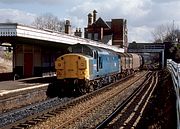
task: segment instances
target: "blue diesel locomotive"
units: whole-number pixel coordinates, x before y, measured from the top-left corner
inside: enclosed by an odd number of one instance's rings
[[[117,53],[111,50],[108,50],[103,48],[99,48],[94,46],[82,44],[75,44],[77,45],[73,45],[68,48],[69,53],[61,56],[55,61],[55,66],[57,79],[59,83],[60,89],[64,91],[80,93],[82,94],[90,92],[103,86],[104,85],[111,83],[119,79],[124,75],[130,74],[133,70],[133,66],[135,66],[136,64],[136,68],[140,66],[140,62],[139,60],[137,65],[137,62],[133,65],[133,57],[137,58],[141,56],[136,56],[131,54],[127,54]]]

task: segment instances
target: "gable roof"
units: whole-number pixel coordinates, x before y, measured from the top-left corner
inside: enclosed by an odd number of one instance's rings
[[[94,26],[98,27],[109,28],[110,30],[111,27],[100,17],[99,16],[98,20],[97,20],[91,25]]]

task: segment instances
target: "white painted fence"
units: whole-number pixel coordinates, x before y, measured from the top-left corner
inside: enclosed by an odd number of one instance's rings
[[[168,59],[167,62],[167,66],[169,71],[170,71],[172,78],[174,86],[176,93],[177,100],[176,101],[177,117],[177,129],[180,129],[180,62],[179,64],[173,61],[171,60],[173,59]]]

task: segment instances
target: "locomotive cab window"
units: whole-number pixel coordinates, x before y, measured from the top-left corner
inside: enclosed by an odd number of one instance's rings
[[[109,57],[106,58],[108,63],[109,60]]]
[[[99,57],[99,68],[102,69],[103,67],[102,57]]]
[[[97,51],[94,51],[94,59],[97,59],[98,55]]]

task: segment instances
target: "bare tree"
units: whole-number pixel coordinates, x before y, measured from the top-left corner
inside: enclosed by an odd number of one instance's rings
[[[180,32],[178,28],[178,26],[174,25],[174,21],[173,24],[167,24],[166,26],[164,25],[160,25],[156,28],[155,29],[153,33],[152,31],[152,34],[154,38],[154,42],[157,43],[164,43],[166,44],[166,48],[165,53],[166,58],[170,58],[177,62],[180,62],[180,44],[178,43],[178,39],[180,39]]]
[[[180,63],[180,44],[174,44],[169,50],[171,56],[171,60],[172,59],[178,63]]]
[[[166,27],[163,25],[159,25],[157,28],[156,27],[152,33],[154,40],[154,42],[163,42],[164,38],[165,40],[166,32]]]
[[[176,48],[177,48],[176,55],[175,54],[175,59],[177,63],[180,63],[180,44],[178,44]]]
[[[45,13],[47,14],[44,14],[40,16],[37,17],[32,24],[34,26],[38,28],[39,29],[48,29],[60,32],[64,31],[64,27],[65,23],[64,21],[61,21],[55,16],[50,13]]]
[[[177,35],[179,31],[178,32],[178,27],[174,25],[174,21],[173,24],[171,24],[163,25],[163,24],[158,26],[157,29],[156,27],[152,33],[154,40],[154,42],[160,43],[167,42],[174,42],[176,39]]]

